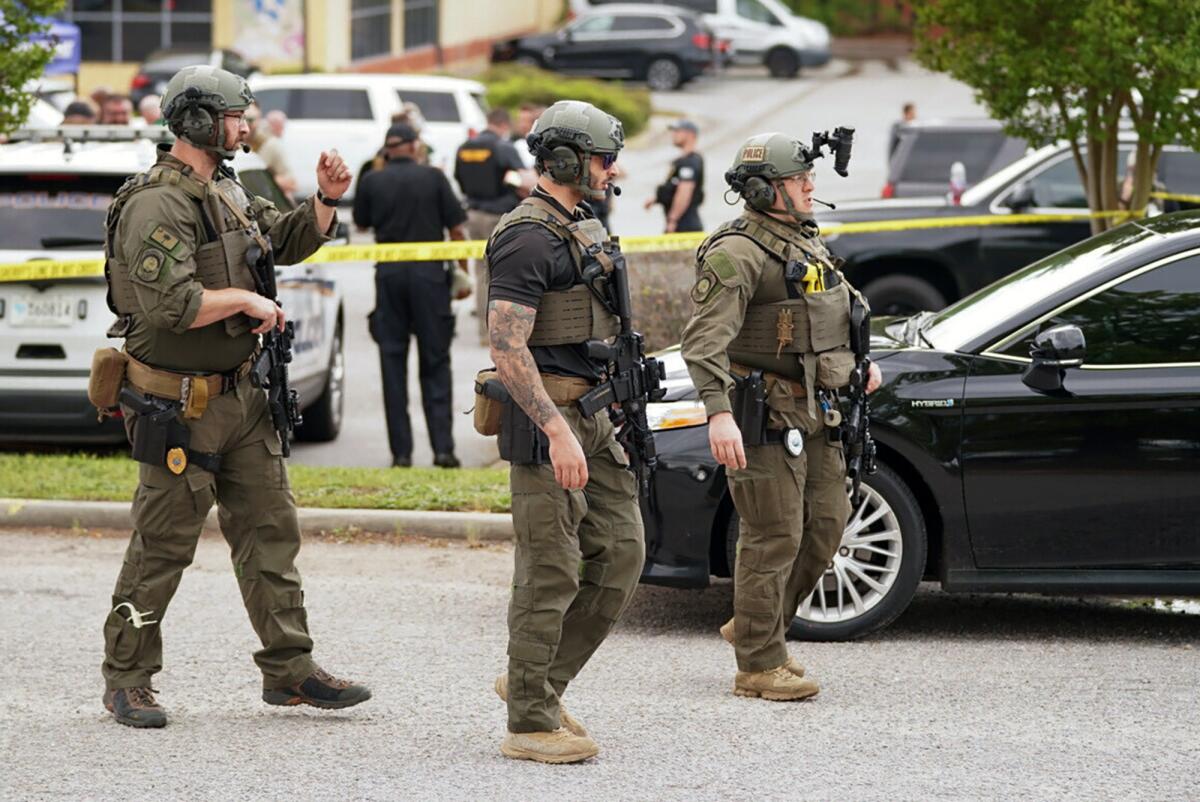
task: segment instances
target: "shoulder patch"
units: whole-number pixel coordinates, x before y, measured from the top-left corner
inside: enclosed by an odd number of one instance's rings
[[[161,274],[164,266],[169,262],[170,258],[167,254],[153,247],[148,247],[143,249],[134,266],[134,272],[136,277],[147,283],[151,283],[157,281]]]
[[[736,267],[732,259],[725,253],[721,251],[716,251],[707,255],[704,260],[704,266],[711,270],[718,278],[725,282],[729,281],[735,278],[736,274]]]
[[[190,252],[189,248],[179,236],[177,230],[166,224],[154,222],[142,230],[148,231],[143,240],[148,246],[159,249],[177,260],[183,260]]]
[[[721,290],[722,285],[709,270],[705,270],[697,280],[691,292],[691,298],[698,305],[707,303],[715,294]]]

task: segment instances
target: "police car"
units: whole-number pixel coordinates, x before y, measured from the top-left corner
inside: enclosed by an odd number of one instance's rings
[[[99,421],[86,393],[92,355],[97,348],[119,344],[105,336],[115,317],[106,305],[106,284],[101,276],[0,283],[0,444],[40,442],[87,443],[123,442],[125,436],[120,420]],[[44,260],[101,260],[106,209],[125,178],[154,164],[156,144],[174,139],[166,129],[105,126],[66,126],[50,129],[21,129],[0,150],[0,265]],[[305,423],[296,431],[299,439],[327,442],[338,437],[343,415],[345,364],[343,354],[343,308],[332,265],[306,263],[276,269],[280,300],[296,329],[290,379],[300,395]],[[243,185],[285,210],[294,208],[256,155],[239,153],[232,163]]]

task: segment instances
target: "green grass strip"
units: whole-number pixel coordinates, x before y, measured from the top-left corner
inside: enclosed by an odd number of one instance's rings
[[[506,469],[480,468],[455,469],[421,468],[404,469],[332,467],[289,464],[289,474],[298,505],[306,507],[447,511],[510,512],[510,496]],[[124,455],[0,453],[0,497],[37,499],[130,501],[137,483],[138,464]]]

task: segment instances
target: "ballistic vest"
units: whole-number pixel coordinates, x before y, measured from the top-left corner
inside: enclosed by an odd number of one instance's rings
[[[499,140],[494,134],[489,136],[479,136],[464,143],[457,152],[454,175],[470,205],[474,206],[475,202],[496,200],[508,195],[511,203],[516,204],[516,193],[504,183],[504,170],[498,166],[496,156],[496,144]]]
[[[209,185],[192,175],[189,167],[181,169],[169,164],[159,163],[146,172],[135,175],[126,181],[114,196],[107,213],[106,225],[107,239],[105,275],[109,285],[108,305],[116,315],[127,316],[141,311],[130,275],[132,266],[117,258],[115,251],[116,230],[122,209],[135,194],[155,186],[168,185],[184,193],[197,208],[198,216],[206,233],[206,241],[195,249],[193,256],[196,264],[195,278],[207,289],[238,288],[257,292],[254,276],[247,260],[247,251],[255,244],[264,249],[270,246],[255,222],[258,210],[253,205],[262,203],[261,199],[249,197],[237,182],[225,175]],[[223,320],[227,336],[236,338],[249,332],[257,323],[242,312]],[[125,258],[134,258],[138,254],[121,254]]]
[[[550,203],[536,196],[531,196],[501,218],[489,239],[485,255],[490,254],[492,244],[501,232],[514,225],[531,222],[541,225],[567,244],[575,270],[575,284],[568,290],[543,293],[528,346],[549,346],[582,344],[592,340],[604,340],[616,335],[620,329],[619,319],[604,306],[584,281],[583,269],[594,258],[602,264],[607,260],[608,235],[602,224],[594,218],[571,221]]]
[[[828,252],[816,237],[816,232],[794,238],[783,236],[759,219],[763,215],[749,210],[739,218],[721,225],[701,246],[697,255],[699,264],[714,246],[726,237],[742,237],[750,240],[770,260],[763,270],[754,295],[750,298],[740,331],[729,345],[728,356],[732,362],[776,373],[804,383],[808,398],[808,413],[815,418],[815,388],[835,390],[847,385],[856,360],[850,346],[850,294],[861,298],[836,269]],[[797,276],[804,276],[810,264],[831,281],[836,277],[836,284],[828,289],[805,292],[800,280],[789,280],[786,273],[791,263]]]

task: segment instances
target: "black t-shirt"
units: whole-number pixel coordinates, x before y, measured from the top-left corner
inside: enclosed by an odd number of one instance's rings
[[[445,230],[464,223],[466,216],[445,175],[436,168],[419,164],[408,158],[398,158],[389,161],[382,169],[372,171],[364,176],[354,200],[353,217],[356,226],[373,228],[378,243],[443,241]]]
[[[578,282],[578,275],[566,241],[556,236],[542,224],[530,222],[513,225],[501,232],[493,242],[488,253],[489,279],[489,301],[505,300],[538,310],[544,292],[568,290]],[[589,359],[584,344],[556,346],[533,346],[530,350],[541,372],[598,380],[605,367],[604,363]],[[566,215],[566,210],[554,198],[536,188],[533,194],[550,202]],[[591,216],[580,204],[573,219],[583,219]]]
[[[512,144],[502,139],[494,131],[486,130],[474,138],[463,144],[456,155],[455,176],[471,208],[500,215],[516,207],[519,200],[514,188],[504,183],[504,177],[507,172],[524,170],[523,162]]]
[[[681,181],[695,181],[693,196],[685,214],[691,214],[701,205],[704,199],[704,168],[703,159],[699,153],[695,152],[678,157],[672,164],[672,170],[669,181],[677,186]]]

